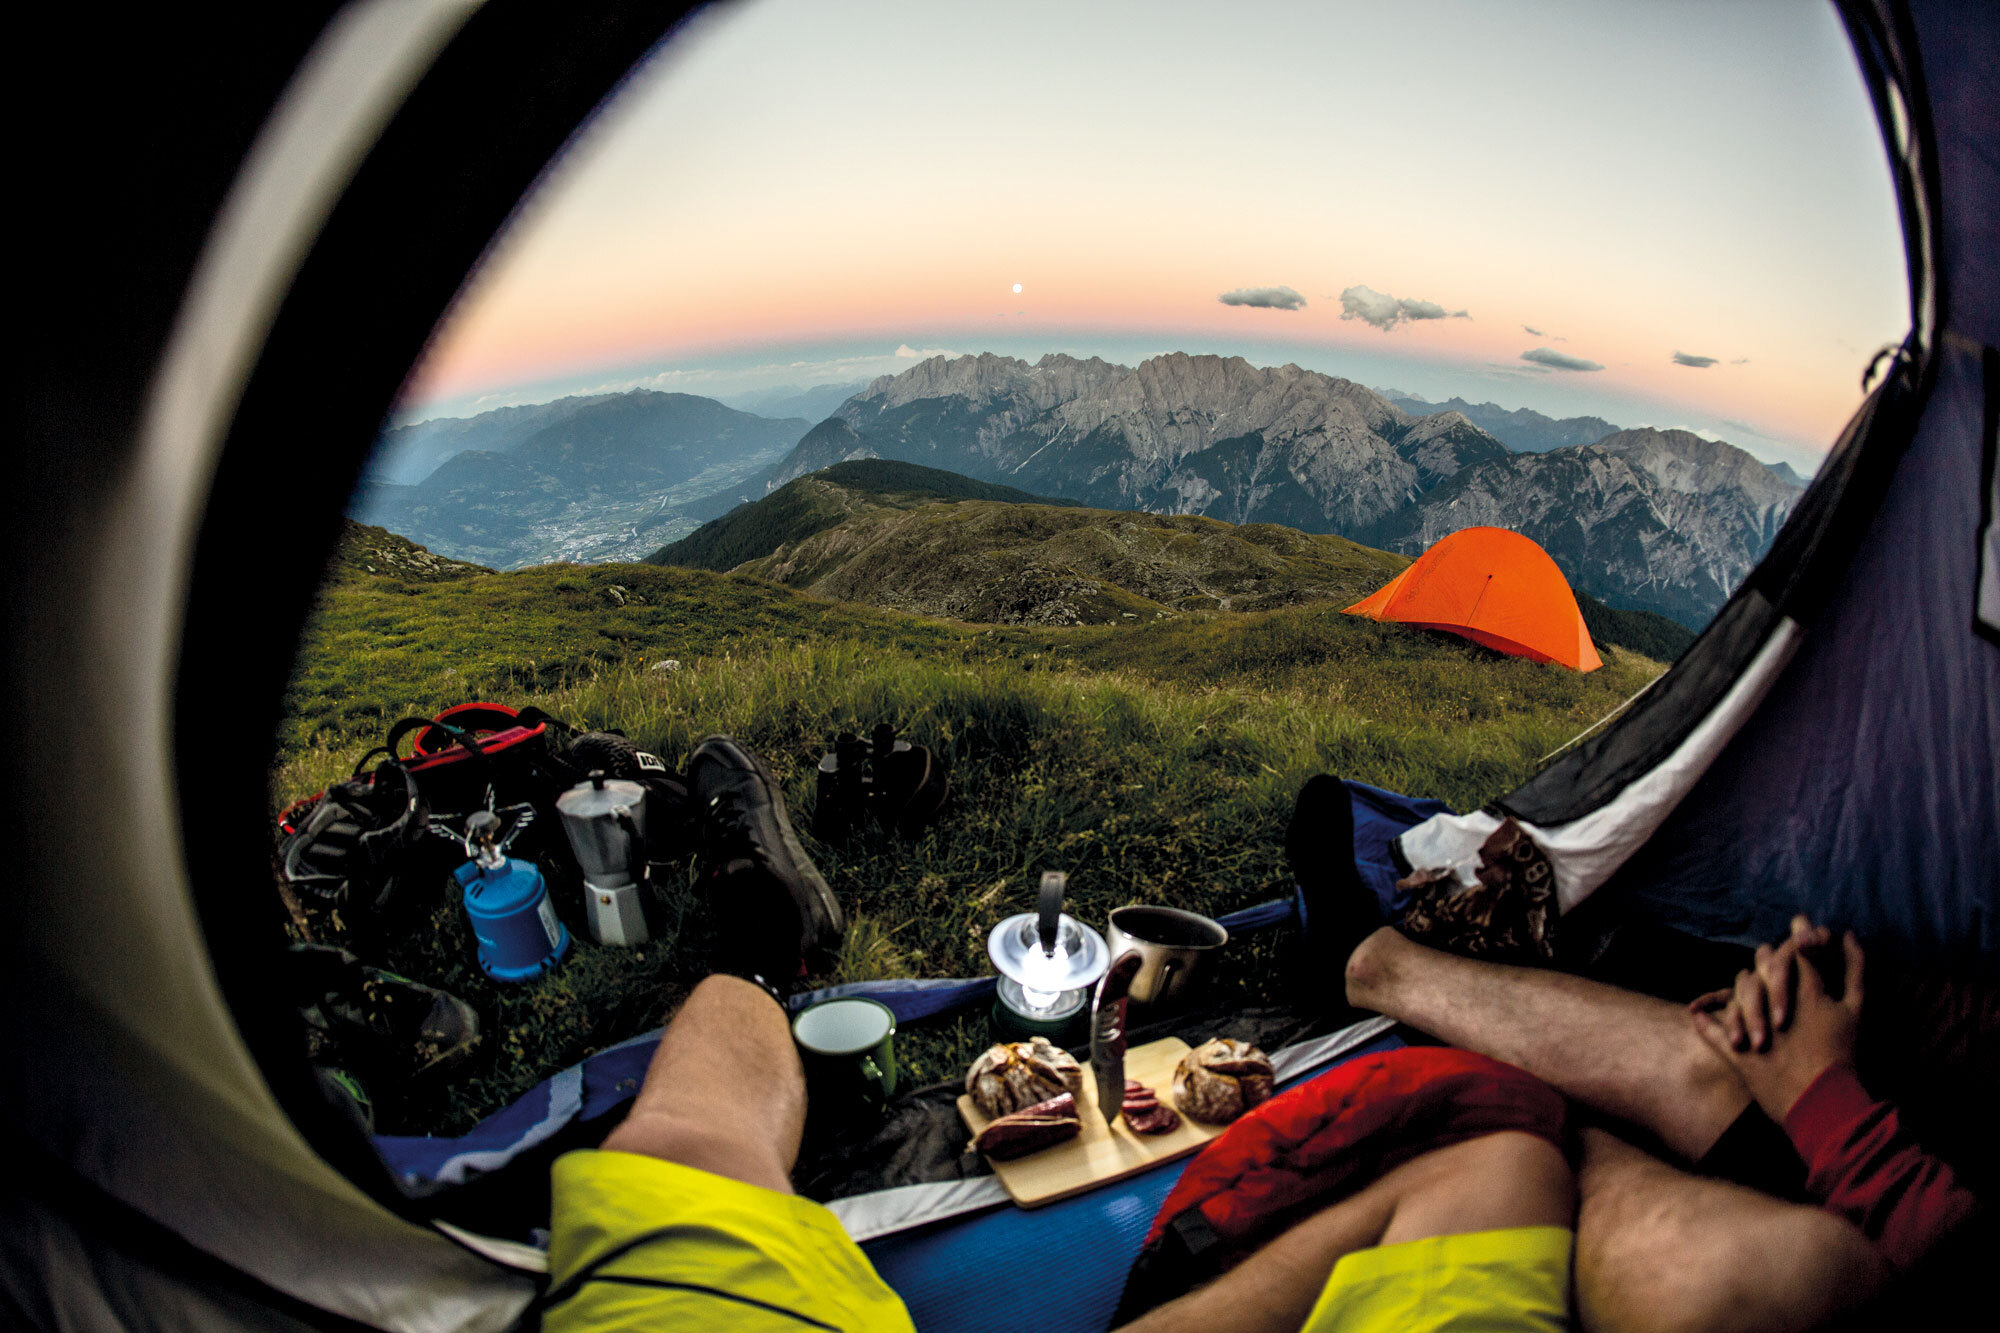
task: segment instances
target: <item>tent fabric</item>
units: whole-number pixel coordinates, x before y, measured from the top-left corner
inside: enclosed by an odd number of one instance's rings
[[[1569,584],[1551,557],[1532,539],[1504,528],[1470,527],[1450,534],[1433,544],[1414,563],[1372,595],[1344,609],[1346,613],[1454,633],[1502,653],[1558,663],[1586,673],[1602,665]]]
[[[2000,748],[2000,647],[1972,631],[1985,385],[1980,349],[1949,337],[1938,351],[1938,378],[1923,418],[1842,586],[1765,701],[1612,885],[1670,927],[1746,944],[1780,936],[1795,911],[1833,921],[1911,961],[2000,960],[2000,796],[1993,769]]]
[[[1796,649],[1801,633],[1795,622],[1780,619],[1777,630],[1710,713],[1667,756],[1624,788],[1614,800],[1568,823],[1546,826],[1527,819],[1518,821],[1549,857],[1560,909],[1569,912],[1601,887],[1659,828],[1680,801],[1694,789],[1746,718],[1758,708]],[[1412,865],[1451,868],[1468,888],[1474,883],[1479,849],[1502,822],[1503,812],[1480,810],[1460,816],[1436,816],[1397,838],[1394,851]]]

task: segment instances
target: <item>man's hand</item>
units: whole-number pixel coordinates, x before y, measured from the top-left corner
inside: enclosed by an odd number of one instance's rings
[[[1840,999],[1833,999],[1816,966],[1796,966],[1801,951],[1830,943],[1830,933],[1798,918],[1791,938],[1776,948],[1760,947],[1755,968],[1739,973],[1734,990],[1713,992],[1689,1007],[1696,1031],[1738,1074],[1762,1109],[1780,1123],[1806,1089],[1830,1067],[1852,1061],[1862,1002],[1863,951],[1851,931],[1841,937]]]
[[[1735,986],[1704,994],[1689,1005],[1690,1012],[1713,1014],[1722,1022],[1736,1051],[1769,1051],[1773,1034],[1789,1026],[1796,988],[1799,961],[1839,963],[1833,935],[1825,926],[1815,926],[1806,916],[1794,916],[1789,938],[1777,946],[1759,945],[1752,969],[1739,974]]]

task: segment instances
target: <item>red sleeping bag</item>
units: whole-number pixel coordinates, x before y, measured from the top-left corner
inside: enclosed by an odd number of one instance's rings
[[[1409,1047],[1352,1060],[1273,1099],[1244,1116],[1195,1156],[1161,1207],[1127,1283],[1116,1323],[1123,1323],[1225,1271],[1296,1220],[1361,1189],[1400,1164],[1431,1150],[1495,1132],[1522,1130],[1563,1147],[1566,1104],[1554,1089],[1516,1067],[1453,1048]]]

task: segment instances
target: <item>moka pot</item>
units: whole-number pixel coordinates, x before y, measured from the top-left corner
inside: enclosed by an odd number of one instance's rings
[[[586,924],[594,941],[601,945],[636,946],[650,939],[643,908],[642,890],[648,876],[645,849],[645,790],[638,782],[608,777],[596,770],[589,779],[559,796],[556,803],[568,841],[583,871]]]

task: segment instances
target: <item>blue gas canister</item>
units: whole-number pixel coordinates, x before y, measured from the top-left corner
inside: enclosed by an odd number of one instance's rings
[[[472,858],[454,873],[463,891],[464,907],[478,942],[477,955],[482,970],[496,981],[523,981],[540,976],[559,964],[570,946],[570,933],[555,915],[542,875],[531,862],[505,856],[498,843],[500,820],[489,812],[479,812],[467,821],[466,847]]]

